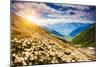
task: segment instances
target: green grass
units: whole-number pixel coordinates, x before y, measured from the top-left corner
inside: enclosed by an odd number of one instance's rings
[[[95,34],[96,36],[95,29],[95,25],[92,26],[86,30],[77,35],[75,38],[73,38],[71,42],[75,44],[81,45],[83,47],[88,47],[92,46],[95,47],[96,43],[95,38],[96,40]]]

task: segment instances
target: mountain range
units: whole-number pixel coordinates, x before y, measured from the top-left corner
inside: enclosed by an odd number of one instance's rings
[[[46,29],[49,30],[49,31],[55,33],[53,34],[63,37],[65,39],[70,40],[71,39],[81,32],[89,28],[92,24],[88,23],[77,23],[79,22],[67,23],[68,22],[64,23],[63,22],[61,23],[57,23],[50,25],[46,26]],[[51,31],[51,30],[52,30],[53,31]],[[54,31],[56,32],[53,32]],[[61,35],[59,35],[59,34],[60,34]]]
[[[75,44],[82,45],[80,46],[87,47],[95,47],[96,45],[96,25],[94,23],[93,25],[84,31],[80,33],[75,37],[72,39],[72,42]]]
[[[11,26],[11,66],[24,66],[40,64],[49,64],[66,63],[74,62],[91,61],[95,61],[95,53],[94,55],[91,51],[93,50],[89,50],[88,48],[77,47],[79,46],[74,45],[74,44],[67,41],[63,41],[61,38],[57,37],[54,33],[56,31],[53,31],[53,33],[51,32],[47,31],[47,29],[45,29],[38,25],[33,22],[30,21],[23,17],[19,16],[15,14],[12,14],[11,16],[12,18],[11,23],[12,21]],[[58,33],[56,34],[60,35],[62,34],[58,34]],[[53,35],[51,35],[51,33],[53,34]]]

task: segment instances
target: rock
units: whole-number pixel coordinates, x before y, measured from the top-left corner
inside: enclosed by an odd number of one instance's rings
[[[72,53],[70,52],[65,51],[64,54],[69,55]]]
[[[85,56],[84,54],[86,54],[86,53],[83,54],[83,49],[81,48],[75,49],[75,50],[72,48],[67,48],[62,46],[57,43],[55,43],[52,41],[47,40],[43,40],[43,41],[42,43],[42,39],[33,38],[35,40],[30,39],[32,38],[27,39],[26,38],[19,40],[16,38],[13,40],[11,41],[13,42],[17,42],[12,45],[16,47],[11,48],[14,49],[11,51],[19,51],[17,55],[17,53],[13,53],[12,56],[13,56],[12,65],[17,65],[15,64],[20,65],[26,65],[41,64],[48,64],[59,63],[78,62],[87,61],[91,61],[92,59]],[[22,52],[21,52],[15,48],[19,48],[22,49]],[[86,49],[84,52],[88,52],[89,53],[89,50],[92,51],[89,49],[90,50]],[[91,54],[88,54],[89,55]]]

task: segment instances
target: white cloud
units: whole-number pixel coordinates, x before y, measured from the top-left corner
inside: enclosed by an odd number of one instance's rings
[[[32,22],[36,22],[34,23],[41,25],[45,25],[57,23],[62,23],[63,22],[70,23],[74,22],[79,23],[94,23],[90,20],[85,18],[80,18],[80,16],[84,16],[88,13],[86,13],[82,11],[72,11],[76,14],[74,15],[66,14],[71,11],[73,10],[64,11],[67,12],[65,14],[61,14],[61,11],[55,9],[48,6],[44,3],[37,3],[23,2],[17,2],[13,4],[12,3],[12,7],[16,10],[15,12],[16,14],[24,17],[32,21]],[[76,8],[81,9],[87,8],[88,10],[88,7],[76,5],[67,5],[63,4],[59,5],[61,4],[57,4],[55,5],[66,7],[68,6]],[[49,16],[47,17],[45,17],[45,14],[46,12],[46,16]]]
[[[70,7],[75,8],[80,10],[89,9],[89,6],[85,5],[81,5],[73,4],[55,4],[55,5],[67,8],[68,7]]]
[[[31,16],[26,16],[26,20],[27,19],[33,22],[34,23],[38,24],[39,25],[46,26],[47,25],[51,25],[57,23],[95,23],[89,20],[78,19],[74,19],[68,18],[70,19],[60,18],[62,19],[58,18],[53,19],[49,18],[48,19],[42,18],[34,18]]]
[[[39,15],[41,16],[41,15],[45,13],[50,14],[56,15],[60,13],[59,12],[53,8],[47,6],[46,4],[42,3],[36,3],[22,2],[19,2],[15,3],[11,6],[15,9],[17,10],[15,11],[18,15],[18,12],[21,16],[21,14],[24,15],[22,14],[26,15],[26,14],[33,15],[32,13],[34,12]],[[20,14],[20,12],[21,12],[21,13]],[[23,12],[24,13],[22,13],[22,12]]]

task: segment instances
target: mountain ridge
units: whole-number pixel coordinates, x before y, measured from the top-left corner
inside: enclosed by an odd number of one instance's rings
[[[79,33],[74,34],[76,35],[86,29],[92,25],[89,23],[74,23],[76,22],[70,23],[65,23],[61,22],[63,23],[56,23],[52,25],[49,25],[48,28],[52,29],[52,28],[56,31],[66,36],[72,36],[70,34],[75,30],[81,28],[83,29],[78,32]]]
[[[96,41],[95,36],[96,36],[95,29],[95,24],[92,25],[92,26],[79,34],[74,38],[73,37],[72,42],[76,44],[80,44],[80,45],[85,47],[87,46],[90,47],[88,46],[92,47],[91,46],[95,47],[96,42],[95,39]]]
[[[22,17],[18,16],[14,14],[11,15],[12,19],[11,22],[12,20],[11,26],[12,24],[11,31],[11,65],[14,66],[20,66],[41,64],[50,64],[63,63],[74,62],[91,61],[95,60],[95,55],[92,55],[92,53],[86,53],[90,51],[86,48],[77,47],[72,44],[68,42],[65,42],[61,40],[56,37],[49,34],[50,33],[46,31],[46,30],[30,21]],[[85,52],[84,50],[85,48]]]

